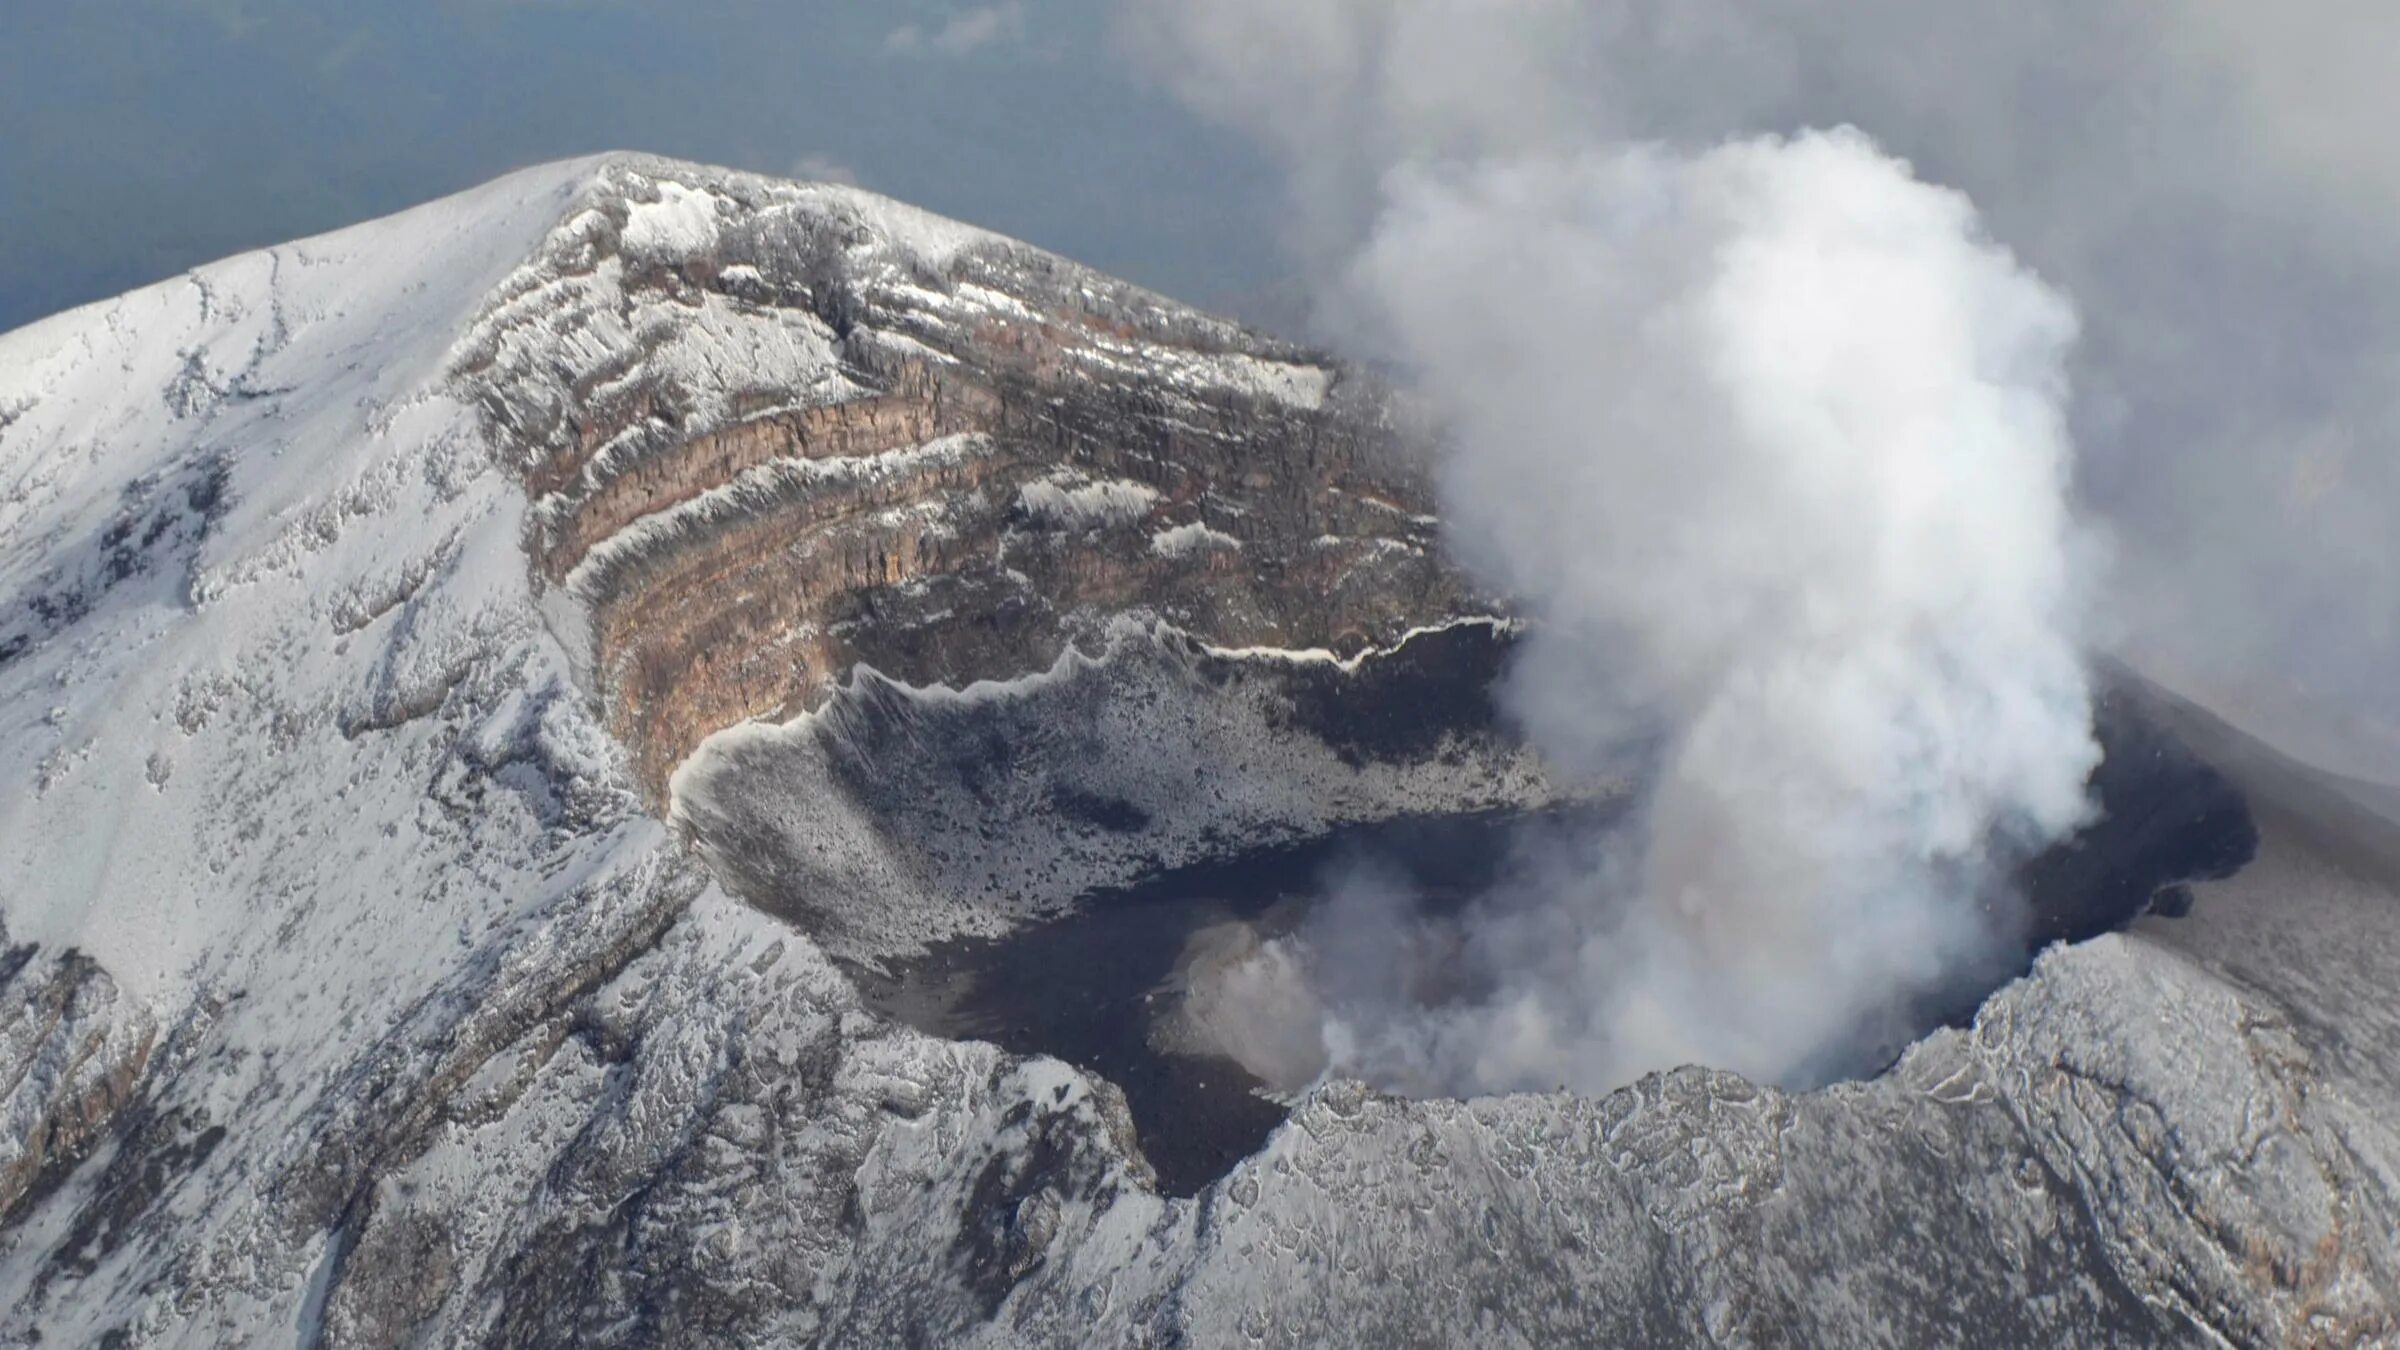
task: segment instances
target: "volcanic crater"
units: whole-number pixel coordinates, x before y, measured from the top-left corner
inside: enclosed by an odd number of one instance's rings
[[[536,284],[499,304],[463,363],[532,491],[536,573],[581,604],[591,687],[647,788],[736,893],[810,934],[882,1010],[929,1031],[1059,1057],[1115,1083],[1164,1188],[1193,1194],[1262,1141],[1284,1108],[1244,1069],[1173,1034],[1188,956],[1215,938],[1281,931],[1304,917],[1331,869],[1365,857],[1397,872],[1432,911],[1461,905],[1507,871],[1528,829],[1605,827],[1641,784],[1558,784],[1508,724],[1496,697],[1518,629],[1441,555],[1421,432],[1404,401],[1364,375],[1041,254],[861,195],[728,175],[655,180],[628,164]],[[2166,731],[2138,679],[2112,674],[2100,706],[2096,823],[2025,865],[2021,956],[2183,905],[2178,882],[2230,874],[2256,844],[2240,795]],[[1960,1021],[2025,961],[1987,968],[1917,1011],[1919,1030]],[[648,221],[705,199],[705,228],[661,248]],[[1898,1045],[1862,1046],[1862,1062],[1887,1062]]]

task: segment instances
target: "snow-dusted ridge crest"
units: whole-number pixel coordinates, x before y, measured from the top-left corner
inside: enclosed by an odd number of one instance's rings
[[[870,683],[928,703],[972,703],[1026,695],[1082,671],[1104,667],[1136,646],[1185,647],[1213,657],[1288,666],[1323,665],[1352,673],[1369,661],[1397,654],[1417,638],[1472,628],[1499,634],[1516,632],[1523,621],[1507,615],[1468,615],[1403,630],[1391,643],[1366,645],[1346,656],[1322,647],[1218,646],[1153,615],[1136,611],[1100,619],[1089,645],[1069,643],[1049,667],[1012,677],[978,679],[960,686],[936,681],[916,683],[863,664],[855,667],[838,692],[854,696]],[[785,734],[809,728],[832,712],[819,708],[784,720],[752,719],[719,732],[677,770],[673,783],[687,783],[695,765],[712,747],[721,748],[732,738]]]
[[[646,747],[817,707],[847,679],[861,736],[903,736],[940,716],[1050,715],[1080,697],[1129,745],[1166,727],[1236,772],[1296,680],[1372,675],[1372,650],[1468,638],[1490,605],[1442,578],[1424,509],[1365,455],[1388,425],[1369,392],[1289,349],[1005,241],[863,195],[628,155],[539,167],[385,221],[245,255],[0,338],[0,1340],[52,1344],[1021,1344],[1456,1341],[1539,1343],[2387,1341],[2394,1326],[2400,956],[2389,877],[2278,825],[2242,876],[2198,887],[2193,917],[2062,950],[1878,1081],[1795,1097],[1688,1069],[1609,1095],[1403,1103],[1339,1082],[1314,1089],[1262,1152],[1193,1202],[1155,1194],[1112,1089],[1056,1063],[918,1035],[867,1010],[828,949],[909,934],[801,929],[735,897],[656,814]],[[1466,782],[1406,763],[1361,771],[1286,734],[1229,810],[1306,827],[1435,791],[1500,798],[1533,784],[1496,750]],[[950,878],[861,852],[827,907],[933,928],[977,921]],[[1158,491],[1142,519],[1053,521],[1015,509],[1019,487],[1065,468]],[[770,592],[741,531],[794,545],[832,606],[801,616],[687,600]],[[680,510],[751,466],[861,460],[857,481]],[[1136,607],[1201,638],[1085,662],[1073,639]],[[700,654],[724,698],[633,704],[645,661],[675,675]],[[991,436],[991,454],[869,475],[864,462],[961,433]],[[835,826],[855,802],[757,797],[763,825]],[[957,646],[943,615],[1025,612],[1007,642]],[[1195,525],[1243,543],[1162,557],[1150,540]],[[878,698],[861,666],[965,693]],[[1125,793],[1160,791],[1123,755],[1091,758]],[[1021,420],[1027,395],[1070,398],[1068,421]],[[710,747],[777,746],[800,739],[745,725]],[[688,648],[640,641],[705,608]],[[766,679],[821,640],[802,685]],[[1196,665],[1226,676],[1218,696],[1187,699]],[[1294,569],[1288,589],[1244,589],[1267,567]],[[565,586],[595,546],[625,555]],[[965,799],[926,798],[929,812],[967,824]],[[895,756],[895,788],[934,780]]]
[[[205,266],[183,277],[0,336],[0,600],[0,749],[11,790],[0,803],[0,898],[11,939],[41,956],[75,950],[94,972],[65,996],[76,1017],[31,1024],[30,1056],[85,1056],[77,1025],[157,1028],[132,1038],[105,1030],[75,1081],[104,1080],[100,1094],[13,1098],[10,1117],[34,1132],[69,1117],[94,1124],[86,1145],[0,1196],[16,1213],[0,1284],[11,1324],[73,1342],[116,1328],[141,1341],[199,1324],[236,1341],[291,1323],[311,1264],[341,1245],[335,1219],[356,1206],[379,1135],[437,1118],[442,1084],[577,987],[646,945],[705,885],[641,810],[620,750],[591,719],[536,611],[522,547],[524,494],[495,456],[480,414],[449,374],[462,336],[611,163],[583,161],[531,170],[390,219]],[[106,1242],[88,1237],[100,1213],[114,1213]]]
[[[1365,648],[1346,656],[1325,648],[1289,649],[1263,646],[1225,647],[1202,644],[1210,654],[1230,658],[1273,662],[1322,663],[1347,671],[1355,671],[1367,660],[1396,652],[1418,637],[1452,632],[1464,628],[1484,628],[1496,633],[1518,632],[1523,621],[1511,616],[1467,615],[1432,624],[1413,627],[1402,632],[1397,640],[1387,646]]]
[[[782,722],[746,722],[713,735],[673,776],[669,818],[738,894],[810,931],[838,960],[873,969],[947,939],[994,936],[1070,909],[1078,897],[1174,865],[1211,859],[1231,847],[1310,837],[1344,825],[1397,817],[1525,808],[1614,793],[1615,787],[1554,784],[1534,754],[1496,723],[1480,698],[1452,708],[1416,705],[1428,688],[1409,671],[1491,661],[1509,621],[1479,616],[1421,628],[1345,659],[1318,650],[1221,650],[1150,613],[1099,617],[1044,670],[957,685],[915,683],[862,666],[820,707]],[[1355,743],[1309,719],[1329,698],[1420,714],[1432,733],[1408,745]],[[1055,807],[1060,798],[1100,803],[1144,823],[1135,831],[1107,828]],[[969,763],[983,745],[1009,746],[1003,763]],[[1459,652],[1427,651],[1444,634],[1461,643]]]

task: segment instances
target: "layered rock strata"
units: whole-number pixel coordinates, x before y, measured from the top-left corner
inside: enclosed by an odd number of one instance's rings
[[[1482,608],[1437,557],[1426,486],[1383,392],[1312,357],[1034,250],[842,189],[692,172],[655,177],[627,164],[553,242],[554,266],[526,276],[486,319],[462,362],[534,496],[534,567],[588,609],[596,691],[655,800],[676,763],[721,726],[812,709],[857,664],[952,686],[1046,669],[1073,638],[1137,609],[1213,643],[1358,652],[1415,625]]]

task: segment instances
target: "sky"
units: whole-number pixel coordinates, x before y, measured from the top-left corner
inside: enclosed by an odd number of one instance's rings
[[[474,185],[517,166],[604,150],[635,149],[797,177],[838,177],[1030,241],[1197,304],[1249,310],[1281,274],[1272,169],[1247,139],[1183,111],[1114,41],[1113,0],[849,4],[812,0],[226,0],[78,0],[73,5],[10,5],[0,31],[0,331],[233,253],[339,227]]]

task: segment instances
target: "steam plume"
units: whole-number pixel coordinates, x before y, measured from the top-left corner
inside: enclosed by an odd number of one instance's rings
[[[2400,783],[2400,360],[2400,162],[2383,131],[2400,112],[2386,54],[2400,47],[2400,8],[2380,1],[2034,0],[1988,5],[1859,0],[1827,5],[1735,0],[1119,0],[1132,44],[1193,107],[1252,136],[1289,171],[1293,241],[1312,276],[1339,275],[1383,214],[1394,166],[1491,161],[1657,143],[1696,155],[1728,139],[1855,124],[1930,180],[1970,193],[1998,239],[2077,303],[2084,331],[2072,355],[2078,505],[2107,528],[2115,553],[2094,626],[2112,650],[2302,756],[2359,776]],[[1364,325],[1332,305],[1330,331],[1354,338]]]
[[[1425,921],[1388,877],[1349,875],[1310,926],[1227,977],[1286,987],[1229,1004],[1300,1009],[1313,1027],[1242,1028],[1230,1050],[1314,1037],[1330,1064],[1409,1091],[1470,1091],[1567,1083],[1603,1089],[1647,1069],[1699,1060],[1786,1082],[1839,1073],[1916,999],[1987,960],[2009,936],[1993,915],[2009,861],[2077,825],[2094,756],[2080,652],[2085,550],[2072,523],[2065,362],[2076,324],[2067,303],[1985,236],[1965,196],[1927,183],[1855,129],[1739,138],[1687,150],[1584,131],[1608,123],[1551,70],[1588,9],[1539,1],[1499,6],[1421,3],[1186,6],[1145,16],[1178,45],[1194,101],[1260,128],[1292,161],[1306,247],[1331,263],[1327,306],[1352,346],[1406,371],[1448,426],[1443,508],[1463,560],[1520,599],[1534,621],[1506,697],[1535,742],[1568,772],[1605,776],[1642,737],[1664,735],[1662,760],[1627,837],[1569,837],[1528,855],[1514,880],[1449,921]],[[1425,46],[1464,60],[1465,79],[1409,86],[1387,64]],[[1355,153],[1320,157],[1288,123],[1287,87]]]

